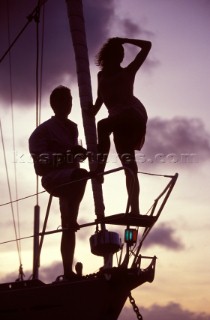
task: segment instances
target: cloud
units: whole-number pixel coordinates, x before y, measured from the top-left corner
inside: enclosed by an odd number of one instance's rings
[[[6,283],[13,282],[17,280],[19,276],[18,274],[18,270],[17,272],[13,272],[9,274],[5,275],[7,276],[1,277],[0,282],[1,284]]]
[[[154,33],[146,29],[142,28],[141,24],[134,21],[127,17],[127,18],[122,19],[119,17],[115,15],[114,19],[116,26],[116,30],[120,35],[128,37],[133,36],[140,36],[145,37],[151,39],[153,36],[154,38]]]
[[[134,23],[129,19],[127,18],[123,20],[122,23],[124,27],[125,33],[126,34],[136,34],[141,33],[140,30],[139,26],[135,23]]]
[[[210,157],[210,134],[206,129],[202,120],[198,118],[193,118],[193,119],[182,117],[178,117],[170,119],[158,118],[153,118],[148,121],[145,143],[141,151],[136,151],[136,160],[141,171],[145,169],[145,166],[150,169],[154,168],[154,166],[163,165],[166,167],[166,165],[170,165],[188,168],[193,168],[188,164],[201,164],[205,161],[208,161]],[[114,143],[112,143],[108,161],[114,165],[121,166],[115,149]]]
[[[111,21],[114,17],[114,0],[102,1],[88,0],[83,2],[84,12],[86,31],[88,47],[89,54],[91,58],[95,56],[99,48],[102,44],[109,36],[109,26]]]
[[[55,281],[57,276],[62,275],[63,273],[63,269],[62,262],[58,262],[56,261],[51,264],[51,265],[39,268],[39,279],[45,283],[49,283]],[[8,274],[0,279],[1,280],[0,282],[3,283],[11,282],[16,281],[17,278],[18,280],[18,270],[17,272],[13,272]],[[24,280],[29,280],[32,274],[32,271],[26,270],[24,270]]]
[[[149,238],[146,238],[144,243],[144,247],[148,247],[156,245],[168,248],[169,249],[176,250],[180,250],[184,249],[184,246],[180,239],[175,237],[175,228],[174,230],[171,226],[167,226],[166,224],[160,224],[158,228],[151,231],[148,237]]]
[[[164,306],[157,305],[153,305],[147,309],[143,307],[139,309],[144,319],[151,320],[178,320],[176,319],[183,320],[209,320],[210,318],[210,314],[205,313],[195,312],[188,310],[185,309],[180,305],[174,302],[172,302]],[[119,318],[119,320],[123,320],[135,318],[134,312],[131,308],[125,307],[122,312]]]
[[[48,91],[54,86],[62,82],[65,76],[70,80],[67,81],[74,81],[76,76],[76,71],[74,54],[70,32],[66,3],[63,1],[50,0],[45,5],[44,41],[43,56],[43,92]],[[14,46],[11,52],[12,72],[12,79],[13,95],[15,100],[27,103],[31,101],[35,101],[35,85],[36,63],[36,26],[33,20]],[[111,0],[104,2],[97,2],[90,0],[86,0],[84,8],[86,23],[86,29],[90,55],[95,55],[97,46],[108,36],[107,27],[110,19],[113,14],[113,1]],[[10,23],[11,35],[12,41],[27,21],[27,16],[35,8],[37,1],[30,1],[25,0],[21,1],[21,6],[14,0],[10,1]],[[0,66],[1,73],[0,84],[1,92],[0,96],[2,100],[8,100],[10,95],[9,90],[10,85],[9,72],[9,57],[8,55]],[[1,4],[0,10],[4,18],[1,23],[1,28],[4,32],[1,40],[2,48],[0,52],[0,57],[4,53],[8,46],[7,33],[8,35],[6,13],[6,1],[4,0]],[[40,31],[40,48],[42,39],[42,16],[41,14],[39,27]]]
[[[43,56],[40,48],[40,64],[43,57],[42,84],[42,90],[43,94],[50,91],[56,85],[65,82],[73,82],[76,78],[76,71],[75,60],[70,31],[66,5],[65,1],[50,0],[46,2],[45,6],[44,25],[44,37]],[[36,65],[36,25],[33,19],[32,21],[14,46],[11,51],[12,83],[13,99],[24,104],[35,103],[35,95],[36,89],[35,85]],[[87,0],[83,1],[84,13],[88,46],[90,61],[94,64],[95,56],[99,48],[110,35],[111,30],[110,26],[113,22],[119,24],[119,29],[123,29],[125,34],[130,36],[143,33],[137,24],[128,18],[124,19],[117,18],[115,14],[115,1],[111,0],[103,1]],[[14,0],[10,0],[10,37],[12,41],[23,27],[27,21],[27,17],[33,10],[37,4],[36,0],[32,1],[22,0],[20,4]],[[6,102],[10,99],[9,57],[8,54],[0,66],[1,77],[0,80],[0,99]],[[6,0],[2,0],[0,6],[0,26],[2,31],[0,39],[1,43],[0,58],[8,47],[8,40],[7,13]],[[40,47],[41,49],[42,37],[43,14],[41,10],[39,27]]]
[[[208,160],[210,155],[210,133],[206,131],[204,124],[200,118],[189,118],[177,117],[171,119],[155,118],[151,119],[148,123],[145,145],[139,154],[137,154],[137,159],[142,163],[151,164],[160,164],[165,163],[174,164],[199,163]]]
[[[60,275],[63,275],[63,269],[62,262],[54,262],[49,266],[40,268],[39,273],[39,278],[45,283],[49,283],[56,280],[56,277]]]
[[[111,24],[110,31],[110,36],[113,37],[117,36],[119,37],[126,38],[147,39],[151,41],[154,39],[155,35],[153,32],[142,27],[143,23],[139,22],[140,21],[135,21],[131,18],[130,17],[122,18],[117,15],[115,15],[110,20]],[[126,44],[124,47],[125,51],[125,57],[122,64],[124,66],[128,65],[128,64],[135,56],[138,52],[139,48],[135,46]],[[148,71],[152,70],[158,66],[159,66],[160,62],[160,61],[155,58],[151,58],[151,57],[150,53],[143,65],[143,69],[145,66],[147,71]]]

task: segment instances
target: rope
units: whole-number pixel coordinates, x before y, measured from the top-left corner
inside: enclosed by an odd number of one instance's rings
[[[40,11],[39,4],[40,0],[38,0],[38,4],[36,10],[35,18],[36,26],[36,128],[39,124],[39,27]]]
[[[43,236],[47,234],[58,233],[56,232],[61,232],[65,229],[54,230],[46,232],[45,233],[47,221],[49,215],[49,211],[51,204],[52,200],[52,196],[51,195],[48,204],[48,206],[45,220],[42,233],[38,234],[42,236]],[[81,178],[74,181],[72,181],[62,184],[56,187],[62,187],[67,185],[72,184],[75,182],[83,181],[85,180],[92,179],[91,175],[90,177]],[[110,174],[114,172],[116,172],[123,169],[123,167],[119,167],[119,168],[114,169],[104,172],[104,174]],[[81,225],[80,228],[95,224],[97,223],[95,222],[91,223],[89,223]],[[14,200],[17,201],[18,201],[26,199],[33,196],[36,196],[36,194],[34,194],[20,199]],[[16,239],[19,240],[27,239],[31,238],[34,238],[34,235],[30,236],[23,237],[20,239]],[[16,241],[16,240],[7,240],[9,241],[1,242],[0,245],[3,244],[4,244]],[[0,205],[1,206],[8,204],[10,204],[14,202],[10,201],[10,202]],[[41,239],[40,244],[40,250],[41,250],[43,239]],[[47,191],[43,191],[38,194],[43,193]]]
[[[37,195],[37,193],[35,193],[30,195],[29,195],[15,200],[0,204],[0,207],[5,206],[9,204],[17,202],[28,199],[29,198],[33,197]],[[122,170],[122,167],[119,167],[119,168],[108,170],[110,171],[106,171],[105,170],[104,175],[115,172],[119,170]],[[155,174],[144,172],[137,172],[139,173],[149,175],[161,176],[166,177],[170,177],[170,178],[174,176],[163,175]],[[38,192],[39,195],[47,192],[45,190],[43,191]],[[150,208],[147,213],[151,210],[154,205],[154,203]]]
[[[37,193],[34,193],[34,194],[29,195],[15,200],[0,204],[0,207],[8,205],[12,203],[18,202],[24,200],[25,200],[32,197],[37,196]],[[113,173],[123,169],[123,167],[119,167],[119,168],[112,169],[104,172],[103,174],[105,175]],[[39,195],[47,192],[44,190],[39,192],[38,193]],[[70,183],[68,182],[66,183],[59,186],[62,186],[67,185]],[[79,180],[77,181],[79,181],[83,180],[81,179]],[[89,177],[90,179],[92,178],[90,177]]]
[[[10,43],[10,27],[9,4],[7,0],[7,10],[8,32],[8,38],[9,48],[2,57],[1,62],[9,52],[9,64],[10,86],[11,107],[12,121],[12,132],[13,150],[16,151],[15,142],[14,118],[13,103],[12,79],[11,51],[10,50],[14,44],[26,28],[30,22],[34,19],[36,23],[36,48],[37,46],[36,59],[36,126],[38,126],[39,120],[39,115],[38,117],[39,109],[39,28],[38,24],[39,22],[40,8],[43,3],[41,5],[41,0],[39,0],[36,7],[28,18],[28,22],[27,23],[12,43]],[[18,201],[13,201],[16,202],[17,218],[17,226],[16,226],[12,196],[9,178],[5,149],[2,128],[2,126],[0,122],[1,130],[1,136],[3,149],[5,166],[6,170],[8,188],[9,192],[10,202],[12,213],[14,230],[15,234],[17,248],[20,266],[18,270],[22,270],[21,255],[21,244],[19,239],[21,239],[20,232],[20,225],[19,212]],[[14,153],[14,163],[15,183],[15,187],[16,199],[18,199],[17,176],[16,164],[15,159],[15,151]],[[38,196],[39,192],[38,187],[38,175],[37,177],[36,189],[37,205],[38,203]],[[20,277],[22,280],[23,272],[18,272],[20,273]]]
[[[36,23],[36,126],[37,128],[41,121],[41,101],[42,81],[43,60],[44,36],[44,10],[43,12],[42,27],[42,31],[41,54],[40,51],[40,39],[39,28],[40,16],[41,0],[38,0],[34,19]],[[38,198],[39,192],[39,178],[37,174],[36,179],[36,205],[38,205],[39,201],[39,196]],[[43,11],[45,7],[45,2],[43,5]]]
[[[35,7],[35,8],[27,17],[28,21],[27,22],[17,35],[10,45],[9,47],[5,52],[0,59],[0,63],[1,63],[10,51],[19,38],[23,33],[30,23],[33,21],[35,13],[36,13],[36,9],[38,7]],[[40,7],[45,3],[48,1],[46,0],[41,0],[39,4],[40,6]]]
[[[37,258],[37,262],[38,264],[38,259],[40,255],[43,242],[44,238],[44,235],[48,235],[60,232],[62,232],[66,229],[59,229],[50,231],[46,231],[46,226],[49,214],[49,210],[51,205],[52,197],[50,197],[48,205],[47,211],[43,228],[42,232],[38,234],[42,237],[40,242],[39,253]],[[151,227],[146,230],[147,232],[143,235],[142,239],[139,244],[137,248],[135,243],[134,247],[129,251],[128,259],[132,255],[134,255],[136,259],[137,257],[138,259],[138,254],[142,244]],[[156,200],[160,198],[167,190],[168,189],[172,189],[175,183],[178,176],[178,174],[174,174],[173,179],[164,190]],[[12,242],[19,240],[27,239],[36,237],[33,235],[31,236],[27,236],[20,239],[13,240],[9,240],[4,242],[1,242],[0,245]],[[104,172],[104,174],[109,174],[123,169],[123,167],[119,167],[119,168],[114,169]],[[81,228],[96,224],[96,220],[95,222],[89,223],[84,224],[79,226]],[[33,196],[35,195],[30,195],[32,196],[25,197],[21,199],[15,200],[17,201],[25,199]],[[72,180],[71,182],[60,185],[62,186],[74,183]],[[77,181],[81,181],[88,178],[82,178],[77,180]],[[135,260],[134,258],[133,265],[133,267],[136,263]],[[135,304],[135,301],[131,301],[131,303],[134,302]],[[89,177],[89,179],[91,178],[93,177]],[[42,193],[46,191],[41,192]],[[161,210],[162,212],[162,207]]]
[[[1,204],[0,203],[0,207],[5,206],[9,204],[15,203],[21,201],[32,197],[37,196],[37,193],[34,193],[34,194],[20,198],[15,200],[11,201]],[[43,191],[42,191],[38,193],[39,195],[46,192],[45,190]]]
[[[40,12],[39,3],[40,1],[38,0],[38,4],[36,8],[35,17],[34,19],[36,23],[36,127],[38,127],[39,123],[39,24]],[[39,178],[37,174],[36,179],[36,205],[40,204],[39,203],[39,199],[38,195],[39,189]]]
[[[11,103],[10,101],[11,107],[12,127],[12,141],[14,153],[13,152],[14,160],[14,167],[15,187],[15,192],[16,198],[18,198],[18,194],[17,175],[17,171],[15,157],[16,146],[15,143],[15,137],[14,118],[13,98],[12,73],[12,67],[11,52],[9,52],[9,69],[10,89],[10,95]],[[7,18],[8,26],[7,24],[8,30],[8,43],[10,46],[11,41],[10,40],[10,14],[9,1],[7,1]],[[18,235],[19,239],[21,237],[20,230],[20,226],[19,209],[18,202],[16,202],[16,207],[17,223],[17,227]],[[19,242],[20,250],[20,255],[21,253],[21,242]]]
[[[41,55],[40,72],[40,82],[39,93],[40,91],[39,100],[39,108],[38,112],[39,112],[38,124],[42,123],[41,122],[41,106],[42,90],[42,84],[43,76],[42,78],[43,72],[43,57],[44,49],[44,45],[45,23],[45,2],[43,6],[42,23],[42,31],[41,36],[42,34],[41,51]]]
[[[16,241],[16,243],[18,254],[20,266],[22,264],[21,261],[20,249],[18,240],[16,224],[15,223],[14,209],[12,203],[12,196],[10,184],[9,179],[8,169],[7,164],[6,154],[5,150],[3,134],[1,122],[1,119],[0,122],[0,128],[2,144],[4,157],[5,168],[6,170],[7,182],[9,194],[11,207],[13,222],[14,229]]]

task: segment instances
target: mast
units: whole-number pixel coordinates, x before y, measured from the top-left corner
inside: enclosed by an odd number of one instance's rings
[[[89,64],[87,43],[86,39],[85,24],[83,10],[82,0],[66,0],[67,7],[69,19],[70,28],[75,55],[78,82],[80,101],[82,112],[83,123],[86,141],[87,148],[91,155],[89,159],[89,167],[91,172],[95,169],[96,163],[97,143],[96,132],[95,117],[87,112],[89,108],[90,103],[92,103],[92,97],[91,82]],[[95,212],[98,218],[104,216],[104,208],[103,199],[102,188],[101,184],[94,179],[92,179],[92,186],[95,208]],[[105,226],[100,226],[103,228]]]

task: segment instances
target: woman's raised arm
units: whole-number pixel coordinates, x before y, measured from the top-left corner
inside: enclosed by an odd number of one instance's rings
[[[119,40],[117,41],[121,41],[122,44],[126,44],[126,43],[134,45],[141,48],[140,52],[137,55],[134,60],[130,63],[128,67],[131,68],[135,68],[133,69],[138,70],[144,62],[151,48],[152,44],[150,41],[144,40],[133,39],[123,38],[118,38]]]

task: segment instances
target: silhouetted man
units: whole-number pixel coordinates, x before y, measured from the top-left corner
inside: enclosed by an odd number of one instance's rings
[[[77,219],[80,203],[84,194],[88,173],[85,169],[79,168],[79,161],[86,159],[86,150],[78,145],[78,132],[77,125],[67,118],[72,108],[72,96],[69,88],[63,86],[59,86],[53,90],[50,96],[50,104],[55,114],[48,120],[38,126],[29,138],[29,149],[34,161],[34,166],[36,174],[42,177],[42,186],[52,195],[59,198],[62,226],[63,229],[61,243],[61,252],[64,270],[64,277],[69,280],[76,275],[72,270],[75,246],[75,233],[78,228]]]

